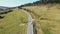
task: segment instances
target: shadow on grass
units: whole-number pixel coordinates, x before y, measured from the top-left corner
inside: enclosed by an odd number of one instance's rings
[[[4,16],[0,16],[0,19],[4,18]]]

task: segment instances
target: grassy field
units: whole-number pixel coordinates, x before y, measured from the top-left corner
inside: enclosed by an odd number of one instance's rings
[[[31,11],[32,12],[30,12],[34,20],[34,23],[36,23],[35,26],[36,24],[35,28],[37,29],[37,34],[60,34],[60,5],[58,4],[54,5],[56,4],[54,4],[50,6],[46,5],[34,6],[28,6],[23,8],[25,8]]]
[[[23,12],[23,10],[17,9],[17,8],[12,10],[14,11],[7,14],[0,15],[0,16],[4,16],[4,18],[2,19],[0,19],[0,34],[26,34],[27,30],[27,17],[26,13]]]

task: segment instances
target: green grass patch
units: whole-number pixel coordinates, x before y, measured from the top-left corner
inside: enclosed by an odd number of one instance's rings
[[[26,13],[25,14],[23,10],[19,9],[15,8],[17,9],[13,9],[13,11],[7,14],[0,15],[2,16],[6,16],[2,19],[0,19],[0,34],[26,34],[27,32],[27,21],[28,21]],[[22,23],[22,21],[23,21],[23,22]]]

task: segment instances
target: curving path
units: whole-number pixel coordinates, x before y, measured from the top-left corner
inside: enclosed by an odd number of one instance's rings
[[[28,11],[27,10],[23,11],[27,14],[28,18],[28,25],[27,34],[33,34],[33,26],[32,21],[32,17]],[[23,8],[23,10],[24,10],[24,9]]]

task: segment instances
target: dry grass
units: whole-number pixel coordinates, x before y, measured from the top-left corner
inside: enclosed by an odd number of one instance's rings
[[[24,7],[25,8],[30,10],[34,12],[35,13],[30,13],[34,16],[33,17],[35,20],[37,32],[39,34],[60,34],[60,5],[59,4],[55,4],[51,6],[46,5],[36,6]],[[35,14],[35,15],[32,14],[36,13]],[[39,15],[39,16],[38,17],[38,15]]]

